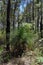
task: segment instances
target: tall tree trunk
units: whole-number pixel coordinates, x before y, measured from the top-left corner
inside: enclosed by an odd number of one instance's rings
[[[13,20],[13,32],[15,28],[15,15],[14,13]]]
[[[41,37],[42,39],[42,0],[41,1],[41,18],[40,27]]]
[[[20,26],[19,15],[19,8],[18,11],[18,15],[17,19],[18,25],[18,30]]]
[[[15,14],[18,2],[17,0],[16,1],[14,6],[14,10],[13,21],[13,31],[15,28]]]
[[[38,7],[38,12],[37,23],[37,31],[39,31],[39,9]]]
[[[34,0],[33,1],[32,12],[32,18],[34,21]]]
[[[32,14],[33,26],[34,32],[35,30],[35,26],[34,15],[34,0],[33,0],[32,9]]]
[[[9,49],[10,41],[9,43],[10,37],[10,7],[11,5],[10,0],[8,0],[7,9],[7,18],[6,29],[6,50],[9,51]]]

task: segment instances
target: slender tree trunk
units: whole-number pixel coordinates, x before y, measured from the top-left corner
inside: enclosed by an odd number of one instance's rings
[[[38,7],[38,12],[37,23],[37,31],[39,31],[39,9]]]
[[[6,29],[6,43],[7,47],[6,45],[6,50],[9,51],[9,49],[10,41],[9,43],[10,37],[10,9],[11,3],[10,5],[10,0],[8,0],[7,9],[7,18]]]
[[[21,22],[19,20],[20,13],[19,15],[20,10],[18,9],[18,15],[17,19],[18,25],[18,29],[19,29]],[[19,8],[20,5],[18,5],[18,8]]]
[[[34,21],[34,0],[33,1],[32,12],[32,18]]]
[[[13,32],[15,28],[15,15],[13,18]]]
[[[33,1],[32,10],[32,14],[33,26],[34,32],[35,30],[35,26],[34,15],[34,0]]]
[[[15,28],[15,14],[18,2],[17,1],[17,0],[16,1],[14,7],[14,11],[13,22],[13,31]]]
[[[42,39],[42,0],[41,1],[41,18],[40,27],[41,37]]]

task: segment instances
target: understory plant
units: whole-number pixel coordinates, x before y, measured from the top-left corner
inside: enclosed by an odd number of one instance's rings
[[[14,33],[13,38],[11,40],[11,44],[13,44],[14,48],[15,49],[17,50],[14,52],[18,51],[21,55],[23,51],[27,49],[25,48],[31,49],[29,50],[33,49],[34,45],[34,40],[35,36],[34,31],[32,28],[32,24],[24,23],[23,25],[22,23],[18,30]],[[15,34],[16,32],[16,36]]]

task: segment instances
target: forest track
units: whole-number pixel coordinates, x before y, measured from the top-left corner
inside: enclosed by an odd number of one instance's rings
[[[7,63],[1,64],[4,65],[31,65],[32,62],[34,62],[34,59],[31,58],[30,60],[30,57],[25,58],[27,57],[23,57],[21,58],[16,58],[11,60]]]
[[[34,65],[38,65],[36,63],[36,56],[34,56],[32,50],[31,52],[27,52],[25,56],[24,54],[24,56],[20,58],[16,58],[10,59],[11,60],[7,63],[0,64],[1,65],[32,65],[33,62]]]

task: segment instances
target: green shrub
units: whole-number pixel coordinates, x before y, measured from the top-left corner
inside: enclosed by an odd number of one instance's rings
[[[33,30],[32,29],[32,24],[29,24],[25,23],[27,24],[22,24],[18,30],[16,30],[14,34],[12,39],[11,40],[12,45],[13,44],[15,49],[19,50],[23,49],[21,50],[26,50],[26,47],[30,48],[28,49],[33,49],[34,43],[34,39],[36,35],[35,35]],[[16,32],[16,36],[15,34]]]
[[[36,58],[37,62],[38,63],[43,65],[43,57],[38,57]]]
[[[34,39],[36,35],[35,35],[33,30],[32,29],[32,24],[30,24],[26,23],[26,24],[21,25],[21,27],[20,27],[18,32],[20,40],[18,40],[22,43],[24,41],[25,41],[29,49],[32,49],[34,44]]]

